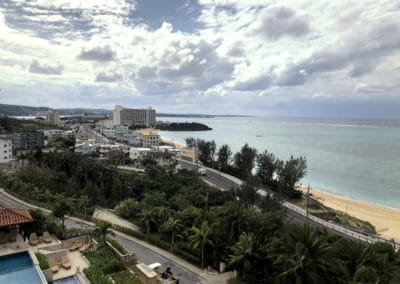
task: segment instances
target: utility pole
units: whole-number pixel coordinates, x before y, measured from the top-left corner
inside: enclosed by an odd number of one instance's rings
[[[306,215],[307,219],[309,216],[309,207],[310,191],[310,187],[308,183],[307,194],[307,202]]]

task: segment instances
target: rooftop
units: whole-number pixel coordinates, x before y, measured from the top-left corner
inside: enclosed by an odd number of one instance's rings
[[[28,211],[29,210],[23,209],[3,208],[1,209],[0,210],[0,227],[2,227],[20,224],[25,223],[32,222],[33,220],[31,216]]]

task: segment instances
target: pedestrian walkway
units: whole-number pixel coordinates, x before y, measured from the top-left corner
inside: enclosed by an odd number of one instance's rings
[[[110,223],[116,225],[130,229],[135,231],[139,231],[139,228],[134,224],[122,218],[111,212],[111,210],[103,208],[96,208],[92,216],[95,219],[105,221]]]

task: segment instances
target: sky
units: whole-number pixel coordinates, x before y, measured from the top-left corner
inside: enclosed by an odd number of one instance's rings
[[[15,0],[0,0],[0,103],[50,107],[57,108],[82,107],[111,109],[116,103],[131,107],[144,107],[151,106],[160,112],[178,113],[241,114],[265,116],[309,116],[332,117],[400,118],[400,2],[391,0],[325,1],[286,0],[280,1],[254,0]]]

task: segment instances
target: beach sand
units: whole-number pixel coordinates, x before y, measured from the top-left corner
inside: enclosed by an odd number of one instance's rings
[[[359,219],[367,221],[374,225],[379,235],[389,238],[393,238],[397,241],[400,241],[400,210],[393,209],[346,197],[314,189],[310,189],[310,193],[327,207],[344,212]],[[304,187],[302,190],[306,190]]]

